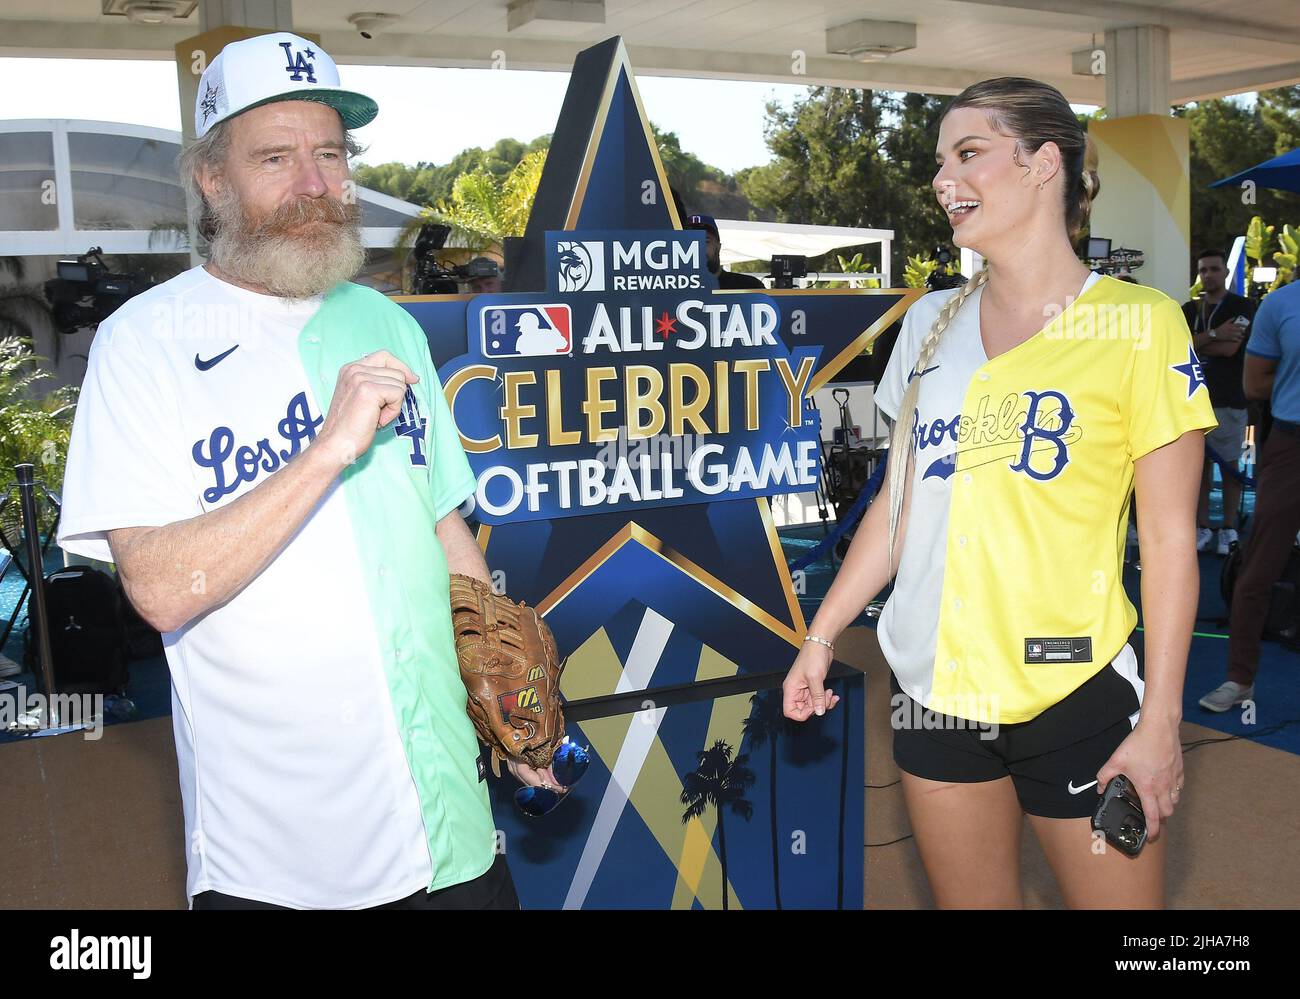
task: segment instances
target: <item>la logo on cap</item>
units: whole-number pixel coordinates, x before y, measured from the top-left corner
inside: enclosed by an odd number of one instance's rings
[[[291,51],[293,43],[286,41],[279,43],[279,47],[283,49],[287,63],[286,72],[290,74],[290,79],[296,82],[302,82],[304,72],[306,76],[306,82],[317,83],[314,73],[314,63],[307,61],[315,58],[316,54],[309,46],[304,51],[300,51],[295,54]]]

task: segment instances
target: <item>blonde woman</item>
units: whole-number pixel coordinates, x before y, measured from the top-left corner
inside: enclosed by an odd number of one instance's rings
[[[909,311],[875,400],[895,422],[886,477],[784,683],[785,714],[798,721],[833,708],[839,698],[824,687],[836,637],[892,578],[896,584],[879,621],[879,641],[892,670],[894,748],[913,831],[938,906],[1015,907],[1022,905],[1018,865],[1023,814],[1027,814],[1070,907],[1163,906],[1164,828],[1183,790],[1180,732],[1183,681],[1198,592],[1194,520],[1206,429],[1216,424],[1182,311],[1162,293],[1089,272],[1073,252],[1099,188],[1085,133],[1060,92],[1032,79],[1002,78],[974,84],[952,101],[941,122],[933,187],[953,226],[953,242],[981,253],[987,265],[961,288],[924,295]],[[1094,838],[1089,822],[1103,788],[1121,772],[1136,785],[1150,842],[1135,859]],[[1144,670],[1128,642],[1138,619],[1121,579],[1129,509],[1135,492],[1143,562]]]

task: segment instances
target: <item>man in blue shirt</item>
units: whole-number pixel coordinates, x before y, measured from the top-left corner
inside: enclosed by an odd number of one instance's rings
[[[1268,613],[1271,588],[1283,573],[1300,525],[1300,376],[1300,281],[1294,281],[1266,296],[1257,313],[1246,352],[1242,385],[1247,400],[1270,400],[1273,417],[1272,429],[1260,450],[1257,474],[1255,515],[1233,594],[1229,631],[1228,681],[1200,700],[1200,706],[1220,713],[1253,697],[1262,637]]]

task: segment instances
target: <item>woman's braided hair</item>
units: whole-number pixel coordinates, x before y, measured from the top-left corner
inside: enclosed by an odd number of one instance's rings
[[[944,111],[945,116],[953,110],[969,107],[983,110],[993,130],[1017,139],[1015,159],[1028,176],[1030,168],[1020,161],[1021,150],[1033,153],[1050,140],[1060,148],[1065,222],[1070,241],[1075,244],[1087,228],[1092,202],[1100,190],[1095,148],[1063,94],[1048,84],[1024,78],[1002,77],[974,84],[955,97]],[[888,555],[891,578],[896,568],[894,552],[913,449],[912,444],[920,382],[919,372],[924,371],[937,351],[942,335],[965,302],[988,278],[987,264],[948,299],[921,343],[916,362],[911,371],[891,437],[888,459],[889,491]]]

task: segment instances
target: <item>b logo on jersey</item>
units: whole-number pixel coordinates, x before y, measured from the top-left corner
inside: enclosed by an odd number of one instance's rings
[[[1075,414],[1064,394],[1053,389],[1041,392],[1028,391],[1022,394],[1030,400],[1024,423],[1020,428],[1023,438],[1019,459],[1008,466],[1014,471],[1020,471],[1037,480],[1044,481],[1055,478],[1070,460],[1066,442],[1075,421]],[[1079,438],[1077,433],[1069,441]]]
[[[422,449],[425,438],[427,419],[421,416],[417,399],[411,386],[407,386],[400,414],[392,429],[397,437],[408,437],[412,448],[410,459],[412,466],[427,466],[427,461]]]
[[[310,47],[297,53],[291,53],[292,42],[283,42],[278,45],[283,49],[287,63],[286,72],[290,75],[290,79],[296,82],[301,82],[305,76],[307,82],[317,83],[314,73],[314,64],[307,60],[315,58],[316,53]]]
[[[503,721],[508,722],[515,711],[530,711],[538,714],[542,713],[542,705],[538,687],[534,684],[520,689],[499,695],[498,699]]]
[[[955,414],[949,422],[939,419],[927,424],[918,419],[913,432],[913,444],[918,453],[947,441],[957,444],[956,450],[938,457],[925,468],[921,479],[948,479],[955,471],[959,455],[969,455],[964,467],[974,467],[1005,460],[1009,468],[1039,481],[1046,481],[1057,477],[1069,462],[1069,446],[1081,438],[1082,430],[1077,424],[1077,414],[1064,392],[1049,390],[1008,394],[995,409],[990,396],[982,396],[974,415]]]
[[[572,354],[571,313],[569,306],[557,304],[530,306],[502,306],[485,309],[481,314],[482,353],[486,357],[521,357],[567,355]]]

